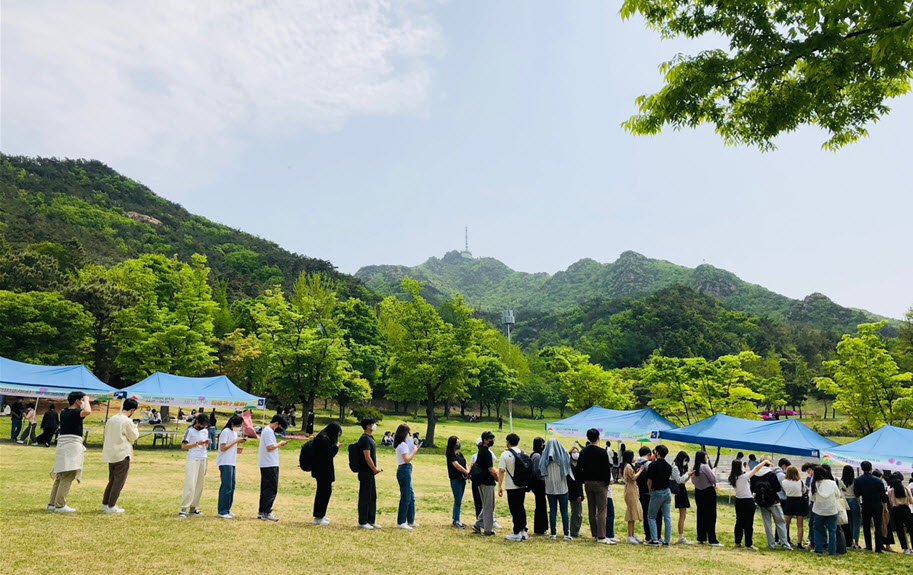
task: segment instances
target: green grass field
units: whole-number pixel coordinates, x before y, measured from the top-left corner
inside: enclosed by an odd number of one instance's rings
[[[3,573],[83,573],[147,572],[159,575],[197,572],[222,573],[444,573],[482,571],[490,573],[538,572],[543,573],[639,573],[661,566],[664,571],[696,573],[848,573],[913,574],[913,559],[899,555],[881,556],[857,551],[841,557],[819,557],[807,552],[750,552],[732,548],[734,511],[722,496],[717,530],[725,550],[694,545],[655,549],[632,545],[598,546],[585,537],[570,543],[535,537],[524,543],[510,543],[499,537],[485,539],[450,527],[451,496],[442,449],[422,450],[416,458],[414,477],[419,528],[411,532],[394,529],[398,493],[392,449],[378,449],[380,466],[386,471],[378,477],[378,522],[385,527],[380,531],[355,530],[358,480],[348,469],[344,450],[336,459],[337,478],[328,514],[333,523],[326,527],[311,526],[315,481],[296,467],[300,441],[293,441],[281,451],[280,487],[274,511],[281,520],[277,525],[256,520],[259,480],[256,464],[256,441],[248,442],[238,460],[238,481],[234,506],[235,520],[222,520],[216,514],[218,471],[211,453],[202,507],[204,518],[177,519],[184,469],[184,453],[177,448],[152,448],[143,442],[137,450],[119,505],[128,511],[122,516],[106,515],[98,511],[107,476],[107,466],[101,462],[100,433],[91,434],[82,483],[72,489],[67,503],[80,512],[69,516],[44,511],[52,481],[48,477],[55,450],[0,441],[0,520],[3,526]],[[503,448],[507,425],[501,434],[491,422],[464,423],[453,420],[438,424],[438,444],[442,446],[451,433],[461,437],[467,457],[474,452],[474,440],[486,428],[495,430],[497,452]],[[514,419],[515,427],[527,452],[534,436],[543,435],[543,421]],[[616,535],[625,534],[622,488],[615,487]],[[511,524],[505,499],[497,500],[498,521],[506,528]],[[344,428],[344,442],[355,441],[361,429],[351,424]],[[402,417],[387,415],[379,430],[393,430]],[[755,527],[756,546],[764,547],[763,528],[757,515]],[[463,520],[471,523],[472,499],[467,488]],[[101,432],[101,414],[88,417],[87,427]],[[686,536],[695,539],[693,512],[686,523]],[[9,437],[9,418],[2,418],[0,437]],[[424,434],[423,420],[412,427]],[[527,505],[532,520],[532,496]],[[318,418],[318,426],[329,420]]]

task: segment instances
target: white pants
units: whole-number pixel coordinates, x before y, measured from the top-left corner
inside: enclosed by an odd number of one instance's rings
[[[202,495],[208,460],[187,460],[185,467],[185,480],[181,504],[181,509],[184,510],[188,508],[198,508]]]

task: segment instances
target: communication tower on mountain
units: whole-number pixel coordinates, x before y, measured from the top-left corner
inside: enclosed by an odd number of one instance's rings
[[[472,259],[472,254],[469,250],[468,241],[468,225],[465,229],[465,248],[460,254],[462,258],[467,259]]]

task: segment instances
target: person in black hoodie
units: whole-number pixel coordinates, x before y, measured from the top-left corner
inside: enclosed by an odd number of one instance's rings
[[[603,448],[598,445],[599,437],[599,431],[594,428],[587,431],[588,445],[581,451],[577,465],[578,481],[583,483],[588,502],[589,520],[591,533],[598,543],[607,544],[615,544],[606,537],[606,523],[608,488],[611,481],[611,466],[608,454]]]
[[[575,539],[579,537],[580,531],[582,524],[582,503],[584,499],[583,483],[569,475],[567,479],[569,500],[570,504],[570,535]],[[570,449],[570,453],[571,463],[574,468],[575,475],[578,471],[576,469],[580,453],[579,449],[576,445]]]
[[[332,494],[332,485],[335,480],[335,474],[334,459],[341,445],[340,438],[342,431],[340,425],[335,422],[331,422],[315,437],[313,445],[314,457],[311,474],[317,483],[313,511],[315,525],[327,525],[331,522],[326,516],[327,507]]]
[[[533,439],[533,452],[530,457],[534,473],[531,489],[534,496],[534,524],[533,529],[534,535],[546,535],[549,529],[549,524],[545,488],[545,480],[539,471],[539,463],[545,444],[545,440],[539,436]]]
[[[20,398],[16,398],[10,406],[11,410],[11,441],[15,441],[18,439],[18,435],[21,430],[24,409],[23,404]]]
[[[54,437],[59,427],[59,417],[53,405],[49,405],[47,412],[42,417],[41,425],[42,433],[36,439],[36,443],[44,445],[46,447],[50,447],[50,442]]]
[[[886,496],[886,490],[883,482],[872,474],[872,464],[868,461],[864,461],[860,464],[863,474],[855,479],[853,485],[854,492],[861,501],[862,519],[866,549],[872,551],[872,529],[874,525],[875,541],[875,553],[883,553],[884,543],[882,535],[882,523],[883,501]]]

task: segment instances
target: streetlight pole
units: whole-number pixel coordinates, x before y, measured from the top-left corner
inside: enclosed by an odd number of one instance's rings
[[[510,432],[513,432],[512,417],[512,401],[515,399],[512,397],[507,399],[509,411],[509,426]]]

